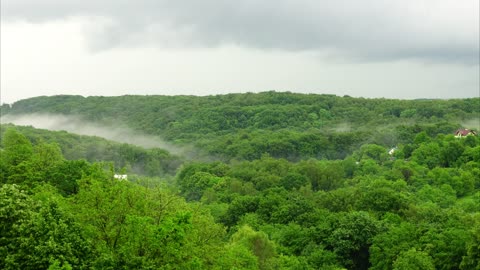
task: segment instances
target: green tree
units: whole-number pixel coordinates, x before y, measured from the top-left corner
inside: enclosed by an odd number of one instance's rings
[[[49,169],[46,174],[46,178],[53,186],[57,187],[62,195],[70,195],[78,193],[78,182],[84,175],[88,175],[91,170],[91,165],[87,162],[83,160],[65,160],[60,163],[56,164],[56,166]]]
[[[60,163],[64,160],[60,147],[56,144],[52,143],[51,144],[43,143],[35,145],[32,158],[32,165],[34,170],[43,171],[47,171]]]
[[[419,251],[413,248],[407,251],[400,253],[398,257],[395,261],[393,265],[393,270],[433,270],[435,269],[432,258],[425,252]]]
[[[462,260],[460,265],[460,269],[465,270],[469,269],[480,270],[480,226],[478,226],[480,222],[480,218],[477,218],[476,223],[472,231],[472,239],[468,244],[467,253],[466,255],[462,257]]]
[[[8,128],[3,135],[2,140],[3,149],[0,156],[2,166],[2,170],[1,174],[3,178],[1,182],[6,183],[8,182],[13,183],[20,183],[24,181],[24,179],[28,179],[32,177],[33,172],[31,168],[24,163],[28,162],[31,158],[33,153],[33,148],[31,142],[22,134],[13,128]]]
[[[373,144],[365,144],[360,147],[360,149],[359,153],[357,153],[358,157],[358,161],[365,158],[369,158],[381,163],[385,162],[388,158],[388,156],[387,149],[379,145]]]
[[[392,269],[392,266],[399,254],[404,251],[409,250],[413,247],[417,247],[421,245],[417,242],[418,234],[415,225],[407,222],[403,222],[397,225],[392,225],[387,231],[380,233],[374,237],[370,249],[370,255],[371,269],[374,270]]]
[[[190,201],[193,200],[199,200],[202,196],[204,191],[208,188],[210,188],[222,181],[222,178],[218,177],[207,172],[197,171],[193,175],[187,176],[182,179],[178,182],[182,193],[186,199]]]
[[[6,162],[7,166],[16,166],[25,161],[29,160],[32,156],[33,152],[33,148],[31,142],[22,134],[13,128],[8,128],[3,135],[2,141],[3,147],[2,157]]]
[[[441,154],[442,166],[445,167],[453,167],[456,163],[456,162],[460,157],[463,153],[465,149],[461,142],[451,136],[449,141],[443,142],[440,153]]]
[[[225,269],[231,269],[254,270],[259,269],[258,263],[258,259],[249,248],[243,245],[235,243],[230,244],[226,245],[224,250],[219,254],[218,260],[216,264],[214,269],[222,270]]]
[[[412,161],[414,161],[418,163],[419,164],[427,166],[429,169],[433,169],[434,167],[442,165],[441,164],[441,151],[439,146],[437,142],[433,142],[429,143],[424,143],[420,145],[417,149],[412,152]]]
[[[43,202],[35,201],[16,186],[6,184],[0,190],[0,213],[1,235],[0,239],[1,245],[0,252],[1,256],[0,265],[1,269],[46,269],[53,265],[79,268],[77,269],[87,268],[90,262],[91,250],[88,242],[83,238],[81,229],[69,214],[53,199]]]
[[[366,212],[357,212],[350,212],[340,219],[338,226],[333,231],[328,241],[333,250],[341,260],[342,263],[345,267],[355,269],[368,269],[370,265],[369,260],[369,249],[372,243],[373,238],[380,230],[379,223],[371,215]]]
[[[241,245],[245,247],[253,253],[257,258],[258,265],[259,269],[271,269],[271,259],[275,257],[276,255],[274,243],[269,240],[267,235],[261,231],[259,232],[254,231],[251,227],[245,225],[240,228],[236,233],[232,235],[231,242],[235,245]]]

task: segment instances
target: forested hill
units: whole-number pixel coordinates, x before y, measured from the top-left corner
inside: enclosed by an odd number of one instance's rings
[[[159,149],[146,149],[96,138],[4,124],[0,125],[0,269],[164,269],[333,270],[402,270],[419,269],[468,270],[480,268],[480,137],[473,130],[461,130],[462,136],[452,134],[460,127],[478,129],[480,98],[457,100],[389,100],[266,92],[258,94],[239,94],[207,97],[165,96],[82,97],[78,96],[37,97],[2,106],[2,115],[11,118],[43,114],[52,121],[54,114],[83,123],[94,122],[104,127],[121,126],[164,138],[175,147],[193,145],[220,159],[210,162],[192,157],[187,161]],[[119,180],[114,173],[121,168],[128,178]],[[144,174],[131,177],[139,166]]]
[[[182,158],[171,154],[165,150],[157,148],[146,149],[138,146],[124,143],[120,143],[93,136],[85,136],[69,133],[65,131],[53,131],[23,126],[16,126],[9,124],[0,124],[0,142],[3,141],[5,132],[9,129],[13,128],[19,131],[31,141],[34,145],[51,144],[58,146],[63,156],[68,160],[74,160],[83,159],[90,162],[112,162],[116,171],[126,170],[130,173],[152,176],[174,176],[178,167],[183,163]]]
[[[249,93],[199,97],[195,96],[135,96],[101,97],[64,96],[38,97],[19,101],[10,106],[6,105],[2,107],[2,114],[19,114],[42,113],[72,115],[81,117],[85,120],[116,125],[120,123],[141,132],[157,135],[176,144],[193,144],[209,154],[226,159],[255,160],[265,153],[275,157],[296,160],[307,158],[319,158],[336,159],[343,158],[365,143],[374,143],[388,147],[392,147],[400,143],[410,143],[418,132],[425,131],[431,136],[453,133],[457,128],[465,126],[464,122],[480,116],[480,98],[448,100],[396,100],[355,98],[344,96],[264,92],[259,94]],[[477,129],[479,124],[469,127]]]

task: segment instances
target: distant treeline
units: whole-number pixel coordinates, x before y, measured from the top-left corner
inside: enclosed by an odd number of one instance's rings
[[[138,131],[159,136],[176,144],[191,144],[206,151],[208,155],[227,161],[232,159],[251,160],[259,158],[264,154],[279,158],[286,158],[293,161],[308,158],[342,159],[364,143],[373,143],[389,147],[404,143],[410,143],[417,132],[426,131],[430,136],[453,133],[463,121],[478,118],[480,114],[480,98],[445,100],[402,100],[354,98],[345,96],[267,92],[198,97],[194,96],[136,96],[102,97],[63,96],[39,97],[19,101],[11,105],[3,105],[2,113],[20,114],[41,113],[62,114],[79,116],[88,121],[116,124],[120,122]]]

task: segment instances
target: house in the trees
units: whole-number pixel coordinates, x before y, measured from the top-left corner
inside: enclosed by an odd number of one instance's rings
[[[476,136],[477,134],[477,132],[473,130],[467,129],[458,129],[455,133],[455,137],[458,138],[469,136]]]
[[[114,174],[114,178],[120,180],[127,180],[127,175],[118,174]]]

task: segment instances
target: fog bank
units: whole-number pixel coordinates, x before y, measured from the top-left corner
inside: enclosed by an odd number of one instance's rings
[[[20,126],[32,126],[36,128],[45,129],[55,131],[61,131],[61,130],[81,135],[96,136],[122,143],[126,143],[148,148],[161,148],[166,150],[173,154],[182,155],[188,152],[187,149],[173,145],[165,141],[158,137],[144,134],[122,126],[108,126],[97,123],[93,123],[87,122],[77,117],[61,115],[45,114],[27,114],[23,115],[8,115],[0,117],[0,123],[5,124],[9,123]]]
[[[480,118],[474,118],[476,119],[471,119],[461,122],[462,126],[466,128],[476,130],[476,131],[480,130]]]

